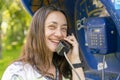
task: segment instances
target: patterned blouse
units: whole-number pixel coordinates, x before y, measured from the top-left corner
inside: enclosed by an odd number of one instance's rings
[[[41,73],[40,75],[37,71],[38,70],[34,68],[29,64],[25,64],[24,66],[22,62],[15,62],[10,65],[8,67],[5,71],[2,77],[2,80],[53,80],[52,78],[45,76],[47,77],[41,77]],[[56,79],[54,80],[60,80],[59,77],[59,71],[57,68],[56,73]],[[62,80],[68,80],[70,79],[65,79],[62,75]]]

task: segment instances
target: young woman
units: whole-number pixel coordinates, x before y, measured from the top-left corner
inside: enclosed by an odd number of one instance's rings
[[[60,40],[64,40],[71,44],[72,45],[72,49],[68,52],[67,56],[70,61],[72,64],[81,63],[81,61],[79,57],[79,46],[77,41],[74,35],[72,34],[68,36],[69,27],[68,23],[69,23],[67,19],[68,19],[67,16],[64,11],[58,8],[51,6],[46,6],[48,7],[43,7],[38,10],[37,10],[32,19],[32,20],[28,34],[26,41],[23,48],[22,54],[18,60],[14,62],[10,65],[8,67],[4,73],[2,79],[3,80],[61,80],[65,79],[72,80],[79,80],[78,76],[75,73],[71,68],[64,56],[61,56],[56,53],[55,50],[60,42]],[[81,80],[85,80],[84,73],[82,67],[77,67],[79,68],[75,68]]]

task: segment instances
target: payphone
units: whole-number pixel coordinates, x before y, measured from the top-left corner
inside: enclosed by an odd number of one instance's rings
[[[94,18],[90,17],[92,18],[88,18],[85,23],[84,26],[87,27],[83,30],[85,30],[85,36],[86,46],[88,47],[88,51],[91,53],[104,54],[106,54],[111,53],[116,51],[117,42],[114,40],[117,40],[117,35],[116,37],[117,32],[116,31],[115,24],[113,23],[111,18],[109,17],[92,17]]]

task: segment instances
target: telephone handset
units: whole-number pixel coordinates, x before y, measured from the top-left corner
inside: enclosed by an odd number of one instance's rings
[[[61,40],[57,47],[55,51],[58,55],[64,56],[64,52],[68,53],[68,52],[72,47],[72,45],[66,41],[65,40]]]

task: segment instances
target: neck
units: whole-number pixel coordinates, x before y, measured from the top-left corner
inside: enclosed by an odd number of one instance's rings
[[[50,53],[49,56],[50,67],[51,66],[55,65],[53,63],[53,57],[54,53]]]
[[[55,80],[56,76],[56,67],[54,65],[50,65],[50,67],[48,71],[48,73],[50,73],[52,78],[54,78]]]
[[[56,76],[56,68],[54,64],[53,63],[53,57],[54,53],[51,53],[49,56],[50,66],[48,70],[49,71],[47,72],[52,74],[55,79]]]

